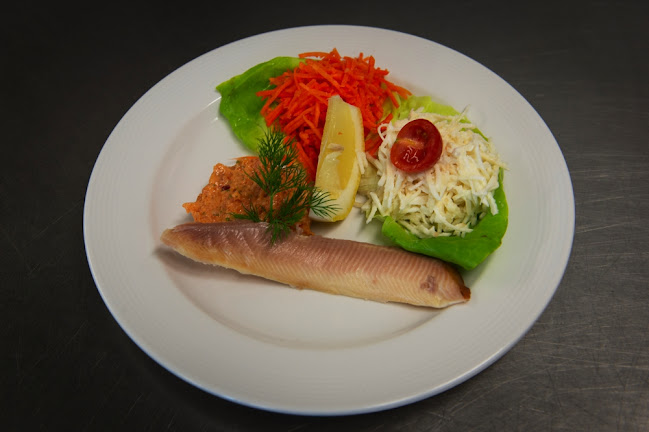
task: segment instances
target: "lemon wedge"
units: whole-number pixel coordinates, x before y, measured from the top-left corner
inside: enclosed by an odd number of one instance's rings
[[[332,222],[345,219],[350,212],[354,204],[361,177],[358,154],[364,152],[364,132],[360,108],[345,102],[339,95],[329,97],[315,180],[315,186],[321,190],[328,193],[332,204],[337,208],[326,217],[315,215],[311,210],[310,215],[311,219],[319,221]]]

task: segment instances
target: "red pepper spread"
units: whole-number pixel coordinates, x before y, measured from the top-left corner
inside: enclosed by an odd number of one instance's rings
[[[191,214],[196,222],[207,223],[230,221],[234,219],[232,214],[244,214],[244,208],[256,208],[262,220],[267,217],[270,200],[269,196],[245,173],[252,174],[260,165],[258,157],[251,156],[238,158],[233,166],[227,166],[219,163],[214,166],[209,182],[198,196],[195,202],[189,202],[182,205],[186,211]],[[296,230],[303,234],[311,234],[308,211],[297,226]],[[286,191],[275,195],[273,206],[277,208],[292,191]]]

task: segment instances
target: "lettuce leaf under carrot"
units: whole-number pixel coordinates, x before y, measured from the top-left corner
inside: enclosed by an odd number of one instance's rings
[[[233,132],[242,143],[253,152],[257,152],[258,144],[268,129],[261,113],[264,102],[261,98],[257,96],[257,92],[271,88],[269,78],[280,75],[286,71],[295,68],[303,59],[291,57],[276,57],[268,61],[252,67],[243,73],[232,78],[216,86],[216,90],[221,94],[220,113],[229,123]]]

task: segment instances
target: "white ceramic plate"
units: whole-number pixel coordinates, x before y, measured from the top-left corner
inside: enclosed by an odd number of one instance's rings
[[[335,415],[371,412],[407,404],[439,393],[477,374],[504,354],[525,334],[547,305],[560,282],[568,260],[574,234],[574,202],[569,174],[559,147],[543,121],[526,100],[501,78],[468,57],[428,40],[389,30],[351,26],[319,26],[288,29],[250,37],[213,50],[178,69],[149,90],[125,115],[109,137],[98,158],[88,186],[84,212],[84,231],[88,260],[100,294],[122,329],[149,355],[175,375],[208,392],[245,405],[278,412],[312,415]],[[218,114],[219,98],[214,86],[274,56],[294,56],[305,51],[329,51],[335,47],[342,55],[374,55],[378,67],[389,69],[391,81],[459,108],[470,105],[469,116],[493,140],[509,167],[504,180],[510,207],[510,222],[502,247],[476,269],[463,275],[473,294],[470,302],[439,311],[394,304],[384,304],[300,290],[226,270],[195,264],[161,247],[159,236],[165,228],[191,220],[180,205],[195,198],[207,181],[213,165],[247,153]],[[365,226],[360,213],[321,233],[334,237],[380,242],[377,225]]]

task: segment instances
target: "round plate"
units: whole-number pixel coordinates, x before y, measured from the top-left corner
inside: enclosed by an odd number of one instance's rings
[[[150,356],[166,369],[205,391],[242,404],[277,412],[312,415],[337,415],[370,412],[407,404],[439,393],[475,375],[504,354],[525,334],[547,305],[560,282],[568,260],[574,233],[574,201],[569,174],[559,146],[541,118],[519,93],[491,71],[456,51],[419,37],[377,28],[332,25],[294,28],[257,35],[214,49],[183,66],[152,87],[122,118],[103,147],[89,181],[84,210],[84,234],[89,265],[103,301],[126,333]],[[421,95],[429,95],[460,110],[469,105],[468,115],[493,141],[508,166],[504,184],[510,207],[510,224],[501,247],[479,267],[463,274],[473,296],[468,303],[438,310],[379,303],[297,289],[225,269],[196,264],[163,247],[158,238],[164,229],[190,220],[181,204],[194,200],[208,180],[213,165],[250,153],[236,140],[225,120],[219,117],[217,85],[259,63],[277,56],[294,56],[307,51],[329,51],[335,47],[343,56],[374,55],[378,67],[389,70],[388,79]],[[314,227],[323,235],[382,243],[378,222],[367,225],[357,211],[341,224]]]

